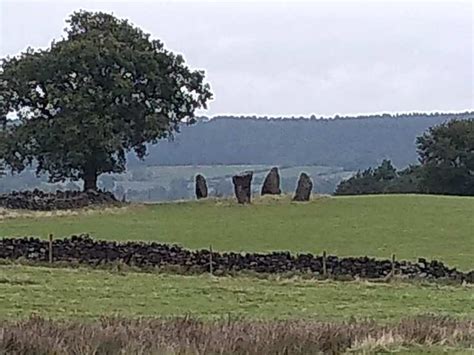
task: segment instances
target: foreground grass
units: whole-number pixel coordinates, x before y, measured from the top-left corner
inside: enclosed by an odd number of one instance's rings
[[[418,353],[422,352],[439,353],[471,353],[474,348],[474,321],[431,317],[408,317],[400,321],[384,325],[369,321],[355,322],[328,322],[301,320],[271,321],[237,320],[202,321],[191,318],[159,319],[144,319],[104,318],[96,322],[56,321],[47,320],[37,317],[20,321],[7,321],[0,324],[0,353],[11,354],[196,354],[286,354],[339,354],[343,352],[372,353],[403,352]]]
[[[363,319],[367,318],[383,321],[392,321],[411,315],[425,314],[448,315],[461,318],[473,319],[474,290],[471,286],[422,285],[406,283],[385,284],[362,282],[324,282],[284,279],[260,279],[253,277],[227,277],[213,278],[208,275],[194,276],[183,276],[166,274],[124,273],[81,268],[77,269],[63,269],[9,265],[0,265],[0,319],[22,319],[32,314],[61,319],[94,319],[104,315],[130,317],[147,316],[179,316],[190,315],[206,319],[220,318],[227,315],[255,319],[308,319],[331,320]]]
[[[310,252],[318,254],[323,250],[340,256],[365,255],[387,258],[394,252],[399,259],[413,260],[419,257],[435,258],[464,269],[472,269],[474,265],[474,198],[412,195],[368,196],[319,198],[309,203],[291,203],[286,199],[274,201],[262,199],[249,206],[241,206],[224,201],[211,201],[176,203],[140,206],[95,213],[80,213],[76,215],[48,217],[44,214],[0,220],[0,236],[21,236],[32,235],[44,237],[51,233],[59,237],[80,233],[89,233],[100,239],[127,240],[150,240],[180,244],[188,248],[208,248],[210,244],[215,250],[257,251],[289,250],[295,252]]]

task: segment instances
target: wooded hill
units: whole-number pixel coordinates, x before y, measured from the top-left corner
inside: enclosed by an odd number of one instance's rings
[[[217,116],[211,119],[204,117],[199,118],[197,123],[191,126],[184,126],[173,141],[162,141],[149,148],[149,153],[144,162],[139,162],[136,158],[130,157],[130,166],[139,164],[156,165],[273,164],[278,165],[318,165],[342,167],[346,170],[355,170],[377,165],[384,159],[390,159],[396,167],[401,168],[417,162],[415,139],[430,127],[455,118],[474,118],[474,111],[461,113],[416,113],[392,115],[388,114],[350,117],[337,116],[329,119],[301,117],[277,118],[238,116]]]

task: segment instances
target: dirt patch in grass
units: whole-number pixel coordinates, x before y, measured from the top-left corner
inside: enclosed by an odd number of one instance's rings
[[[445,350],[471,350],[474,346],[474,322],[427,316],[407,319],[389,325],[381,325],[371,321],[336,323],[312,321],[253,321],[228,319],[211,322],[206,322],[187,317],[170,319],[128,319],[104,318],[97,322],[51,321],[36,317],[25,321],[5,322],[0,325],[0,353],[108,354],[117,353],[128,353],[143,354],[154,353],[177,354],[277,354],[340,353],[346,351],[397,351],[416,348],[420,349],[441,348]]]

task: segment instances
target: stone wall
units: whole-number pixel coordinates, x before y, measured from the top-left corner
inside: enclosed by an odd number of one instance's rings
[[[114,204],[118,204],[117,200],[111,192],[93,191],[82,192],[80,191],[58,191],[54,193],[47,193],[36,189],[32,191],[14,192],[8,194],[0,195],[0,207],[12,209],[20,209],[44,211],[56,210],[73,209],[81,208],[95,205]]]
[[[191,251],[176,245],[134,242],[120,243],[109,241],[93,240],[88,235],[73,236],[68,239],[58,239],[53,241],[53,249],[54,261],[77,263],[92,265],[106,264],[112,262],[121,262],[143,268],[151,267],[178,266],[185,271],[209,272],[210,266],[210,250]],[[310,254],[302,254],[294,255],[287,252],[277,252],[265,254],[253,253],[222,253],[212,252],[212,268],[216,274],[237,271],[250,271],[260,273],[282,273],[295,272],[308,273],[318,276],[323,274],[323,257]],[[327,256],[326,261],[327,275],[334,277],[342,277],[376,279],[385,278],[390,275],[392,268],[391,260],[381,260],[368,257],[350,257],[340,258],[336,256]],[[465,273],[446,266],[441,262],[434,260],[430,261],[420,258],[418,262],[398,261],[394,263],[396,275],[412,279],[446,279],[461,282],[474,283],[474,270]],[[48,241],[32,238],[2,238],[0,242],[0,259],[17,259],[22,258],[34,261],[48,261]]]

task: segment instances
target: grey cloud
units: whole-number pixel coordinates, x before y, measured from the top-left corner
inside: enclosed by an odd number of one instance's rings
[[[206,114],[228,113],[273,115],[355,113],[381,111],[440,110],[465,110],[473,107],[473,55],[472,6],[470,2],[402,2],[398,3],[376,2],[345,3],[337,2],[296,3],[292,2],[265,3],[167,2],[105,2],[22,2],[4,1],[1,6],[2,18],[0,56],[16,54],[27,46],[45,46],[62,32],[65,17],[74,10],[82,8],[112,12],[120,17],[125,17],[162,40],[170,49],[182,53],[192,67],[205,69],[215,93],[215,98]]]

